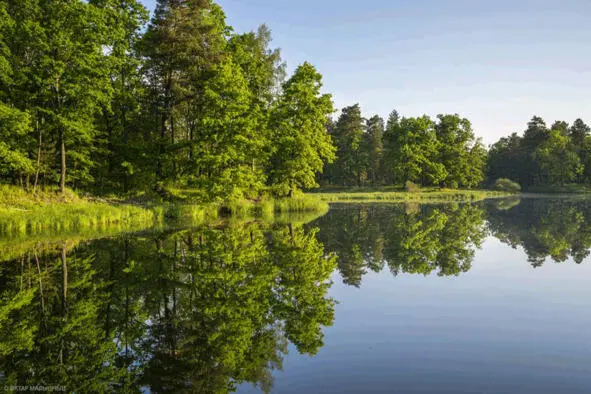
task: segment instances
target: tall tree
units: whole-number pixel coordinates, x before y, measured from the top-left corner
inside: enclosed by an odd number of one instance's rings
[[[139,71],[141,64],[136,48],[137,44],[141,37],[141,29],[148,20],[148,12],[138,0],[92,0],[91,3],[102,9],[106,24],[109,26],[109,37],[105,67],[109,67],[109,73],[112,89],[112,96],[108,107],[103,108],[102,116],[98,120],[100,132],[99,139],[105,142],[106,147],[98,152],[97,157],[98,164],[94,172],[97,185],[101,191],[105,186],[112,190],[127,192],[130,186],[131,175],[135,173],[139,181],[147,181],[144,176],[138,176],[144,171],[139,171],[143,167],[140,162],[141,150],[147,150],[142,138],[139,123],[143,92],[143,85]]]
[[[389,151],[388,151],[394,182],[399,185],[409,181],[425,185],[436,185],[447,176],[444,166],[436,161],[439,147],[433,121],[427,115],[419,118],[403,118],[396,124],[387,130]]]
[[[199,100],[203,91],[203,80],[221,58],[226,44],[225,38],[229,32],[225,22],[225,16],[221,8],[209,0],[159,0],[154,15],[140,45],[145,60],[144,71],[153,90],[155,103],[159,116],[159,132],[156,137],[158,149],[156,164],[156,174],[159,181],[176,174],[175,144],[179,133],[174,130],[179,125],[175,121],[179,105],[190,100]]]
[[[587,125],[579,118],[575,120],[571,127],[568,129],[572,143],[577,147],[582,147],[584,142],[585,138],[591,134],[591,128]]]
[[[470,121],[456,114],[454,115],[438,115],[438,121],[435,127],[439,147],[436,161],[445,167],[447,175],[442,181],[440,185],[454,188],[461,187],[473,187],[478,185],[483,179],[483,169],[484,163],[482,146],[473,133]]]
[[[366,124],[365,145],[365,149],[367,152],[368,176],[370,181],[374,184],[379,183],[382,179],[382,169],[383,147],[383,137],[385,128],[384,121],[380,116],[375,115],[369,119]]]
[[[93,181],[89,171],[93,165],[91,154],[96,148],[94,139],[96,135],[95,118],[101,110],[109,105],[111,86],[109,78],[109,69],[105,65],[104,45],[109,43],[109,27],[105,22],[103,10],[95,5],[78,0],[61,1],[59,7],[51,2],[40,2],[41,12],[43,16],[40,23],[43,42],[37,41],[42,46],[39,50],[40,55],[32,72],[35,76],[36,85],[35,89],[39,91],[39,102],[43,104],[43,112],[47,123],[47,127],[56,143],[59,154],[59,190],[64,191],[68,175],[68,162],[71,169],[69,178],[78,184]]]
[[[342,185],[356,185],[360,186],[365,177],[366,158],[363,144],[364,142],[364,122],[359,104],[343,108],[341,113],[333,129],[332,134],[333,140],[337,149],[337,159],[331,166],[335,168],[332,172],[336,177],[335,181]]]
[[[278,194],[291,196],[299,188],[308,188],[317,187],[315,176],[323,171],[325,162],[332,162],[335,158],[335,148],[325,127],[328,116],[334,111],[331,95],[321,93],[322,77],[312,64],[306,62],[298,67],[292,76],[283,84],[283,91],[273,111],[271,121],[274,133],[273,137],[275,148],[270,164],[270,179],[271,183]]]
[[[563,184],[573,182],[583,171],[583,167],[577,154],[570,149],[569,138],[560,130],[551,130],[546,140],[538,146],[533,156],[534,161],[541,169],[539,181],[543,184]]]

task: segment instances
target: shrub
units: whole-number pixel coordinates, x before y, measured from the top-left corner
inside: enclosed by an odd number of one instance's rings
[[[518,192],[521,190],[521,186],[517,183],[509,179],[505,178],[500,178],[498,179],[497,179],[494,186],[496,190],[510,192]]]
[[[416,193],[420,191],[420,187],[416,184],[410,181],[406,181],[405,187],[406,187],[407,192],[412,193]]]

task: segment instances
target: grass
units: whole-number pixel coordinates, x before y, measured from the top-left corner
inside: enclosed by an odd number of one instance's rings
[[[392,188],[382,188],[380,189],[350,189],[346,190],[332,189],[330,192],[325,190],[320,192],[309,193],[308,196],[312,196],[322,201],[329,202],[472,202],[492,198],[499,198],[511,196],[511,193],[485,190],[469,190],[449,189],[423,188],[416,192],[408,192],[403,190]]]
[[[229,215],[241,217],[250,216],[254,216],[266,218],[273,218],[274,216],[285,215],[289,213],[320,213],[325,214],[328,210],[328,203],[320,200],[317,198],[303,195],[292,198],[272,199],[264,199],[259,201],[245,200],[232,201],[221,205],[221,212]]]
[[[552,185],[532,186],[527,188],[527,193],[540,194],[591,194],[591,187],[587,185],[575,184],[568,184],[566,185]]]
[[[152,225],[159,215],[155,212],[138,206],[124,204],[118,204],[81,198],[72,191],[68,191],[62,195],[52,190],[38,191],[33,194],[16,187],[4,185],[0,185],[0,237],[18,237],[50,232],[57,233],[78,232],[84,229],[92,229],[100,232],[108,227],[116,226],[126,230],[136,229]]]
[[[170,193],[173,197],[168,203],[148,193],[139,194],[126,202],[112,198],[100,200],[96,198],[82,198],[69,189],[63,195],[54,189],[38,190],[33,194],[15,186],[0,185],[0,241],[4,238],[24,238],[42,234],[77,234],[87,230],[99,234],[107,232],[112,229],[119,231],[131,231],[145,229],[163,221],[169,223],[200,224],[215,220],[219,217],[246,218],[261,218],[267,221],[284,221],[290,218],[299,221],[303,220],[299,216],[317,216],[328,212],[328,203],[311,196],[299,195],[293,198],[279,199],[263,198],[259,200],[238,200],[221,203],[198,204],[199,192],[189,189],[175,189]]]

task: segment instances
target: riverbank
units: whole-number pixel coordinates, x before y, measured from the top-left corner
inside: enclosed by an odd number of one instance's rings
[[[17,236],[38,234],[46,232],[59,233],[78,231],[85,229],[99,229],[116,226],[122,230],[133,230],[151,225],[160,218],[156,211],[142,207],[129,204],[117,204],[82,198],[70,191],[66,191],[63,195],[50,190],[45,191],[39,190],[34,193],[30,193],[20,188],[6,185],[0,185],[0,236]]]
[[[342,190],[334,189],[308,193],[307,195],[325,202],[355,203],[366,202],[364,203],[379,202],[428,202],[432,203],[443,202],[472,202],[495,198],[503,198],[516,195],[511,193],[498,191],[486,190],[469,190],[447,189],[425,188],[415,192],[411,192],[389,188],[382,188],[380,189],[352,189]]]
[[[328,203],[315,198],[302,195],[295,198],[276,199],[268,198],[256,200],[239,200],[215,203],[202,203],[191,197],[195,194],[190,189],[177,190],[170,194],[168,199],[163,199],[151,194],[143,194],[126,200],[113,197],[100,199],[92,197],[81,197],[68,189],[63,195],[53,190],[38,190],[34,193],[10,185],[0,185],[0,237],[26,237],[45,233],[60,234],[90,231],[100,233],[116,229],[121,232],[142,230],[166,222],[188,222],[192,224],[198,224],[222,218],[242,219],[247,218],[262,218],[268,221],[284,221],[292,217],[301,220],[299,216],[316,217],[328,212]]]

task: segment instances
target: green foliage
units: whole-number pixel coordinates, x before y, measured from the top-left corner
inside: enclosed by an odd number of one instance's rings
[[[519,204],[507,209],[500,210],[496,207],[489,207],[488,221],[492,234],[503,242],[513,247],[521,246],[527,255],[530,263],[535,267],[541,266],[548,259],[558,262],[565,262],[570,259],[579,265],[590,255],[591,241],[591,211],[588,200],[566,199],[552,199],[540,198],[538,199],[523,199]]]
[[[190,1],[159,0],[149,27],[143,29],[149,14],[138,0],[69,0],[57,7],[50,2],[27,0],[18,4],[0,3],[0,177],[31,189],[59,182],[61,192],[66,193],[66,185],[100,194],[124,193],[134,195],[153,186],[161,192],[160,185],[199,188],[202,203],[258,199],[271,190],[283,195],[315,184],[315,176],[335,154],[330,141],[322,127],[332,110],[330,95],[320,95],[321,75],[308,63],[303,64],[286,84],[282,84],[285,73],[279,50],[270,48],[271,32],[264,24],[255,32],[234,35],[220,6],[208,0]],[[295,102],[302,107],[294,111],[289,108]]]
[[[283,92],[273,110],[272,115],[274,150],[271,159],[270,179],[276,193],[280,196],[290,196],[300,188],[310,188],[317,187],[316,179],[316,173],[321,172],[325,162],[332,162],[335,158],[335,149],[325,127],[328,116],[333,112],[333,103],[330,95],[319,93],[322,86],[321,76],[311,64],[305,63],[298,67],[292,76],[283,86]]]
[[[402,190],[391,191],[386,188],[372,189],[374,190],[360,189],[349,189],[344,191],[320,192],[310,193],[310,195],[322,201],[333,202],[355,202],[359,203],[364,202],[437,202],[464,201],[462,202],[478,201],[486,199],[503,198],[508,196],[507,192],[484,190],[461,190],[430,188],[422,188],[415,192],[402,191]]]
[[[494,187],[496,190],[515,193],[520,191],[521,190],[521,186],[517,183],[506,178],[500,178],[495,181]]]
[[[386,129],[385,137],[388,148],[388,154],[391,158],[391,169],[395,183],[400,184],[410,181],[424,185],[431,185],[438,184],[446,175],[446,170],[441,164],[436,162],[435,158],[439,148],[439,144],[436,138],[434,124],[430,118],[424,116],[420,118],[403,118],[397,123]]]
[[[470,269],[475,250],[487,235],[484,210],[476,204],[421,205],[417,204],[401,204],[397,205],[375,205],[347,206],[342,209],[331,211],[314,223],[322,229],[318,236],[325,246],[336,254],[340,274],[347,285],[360,286],[365,275],[370,271],[379,272],[387,266],[393,275],[406,273],[427,275],[436,274],[441,276],[458,275]]]
[[[34,173],[34,164],[27,154],[26,145],[21,144],[22,140],[31,130],[31,122],[29,114],[21,111],[15,108],[11,108],[0,101],[0,175],[29,175]]]
[[[364,183],[367,177],[368,153],[365,143],[365,123],[362,117],[359,103],[353,106],[343,108],[339,119],[331,130],[331,136],[337,149],[336,153],[337,157],[336,161],[327,167],[327,176],[330,177],[331,182],[341,185],[355,185],[359,186]]]
[[[486,150],[480,141],[475,138],[470,121],[456,114],[454,115],[438,115],[438,122],[435,127],[436,131],[437,139],[440,144],[438,151],[437,162],[442,164],[445,168],[447,175],[440,183],[444,186],[454,188],[462,187],[471,188],[478,186],[484,179],[484,168],[486,160]]]
[[[558,130],[551,130],[548,135],[546,140],[537,147],[533,155],[533,159],[539,166],[543,173],[541,183],[554,184],[560,184],[569,183],[575,180],[579,175],[583,173],[583,166],[581,165],[579,156],[569,148],[569,137]]]
[[[498,178],[507,178],[519,182],[526,190],[542,189],[546,186],[561,186],[572,183],[585,184],[590,181],[589,172],[590,158],[588,146],[589,128],[582,120],[578,119],[569,127],[567,123],[562,121],[556,121],[549,130],[544,121],[538,117],[533,117],[522,136],[515,134],[501,139],[491,147],[488,157],[487,170],[487,176],[489,183]]]
[[[251,222],[227,227],[216,226],[107,238],[77,245],[65,241],[45,249],[34,246],[12,261],[4,262],[0,278],[5,285],[0,291],[0,368],[3,372],[3,383],[10,385],[37,380],[54,383],[86,392],[136,391],[141,387],[155,392],[166,391],[230,392],[242,383],[249,382],[269,393],[273,385],[272,370],[281,369],[289,341],[302,353],[315,354],[322,345],[324,327],[331,325],[334,318],[334,302],[328,295],[335,258],[327,258],[323,245],[317,241],[317,232],[297,225],[269,225]]]

